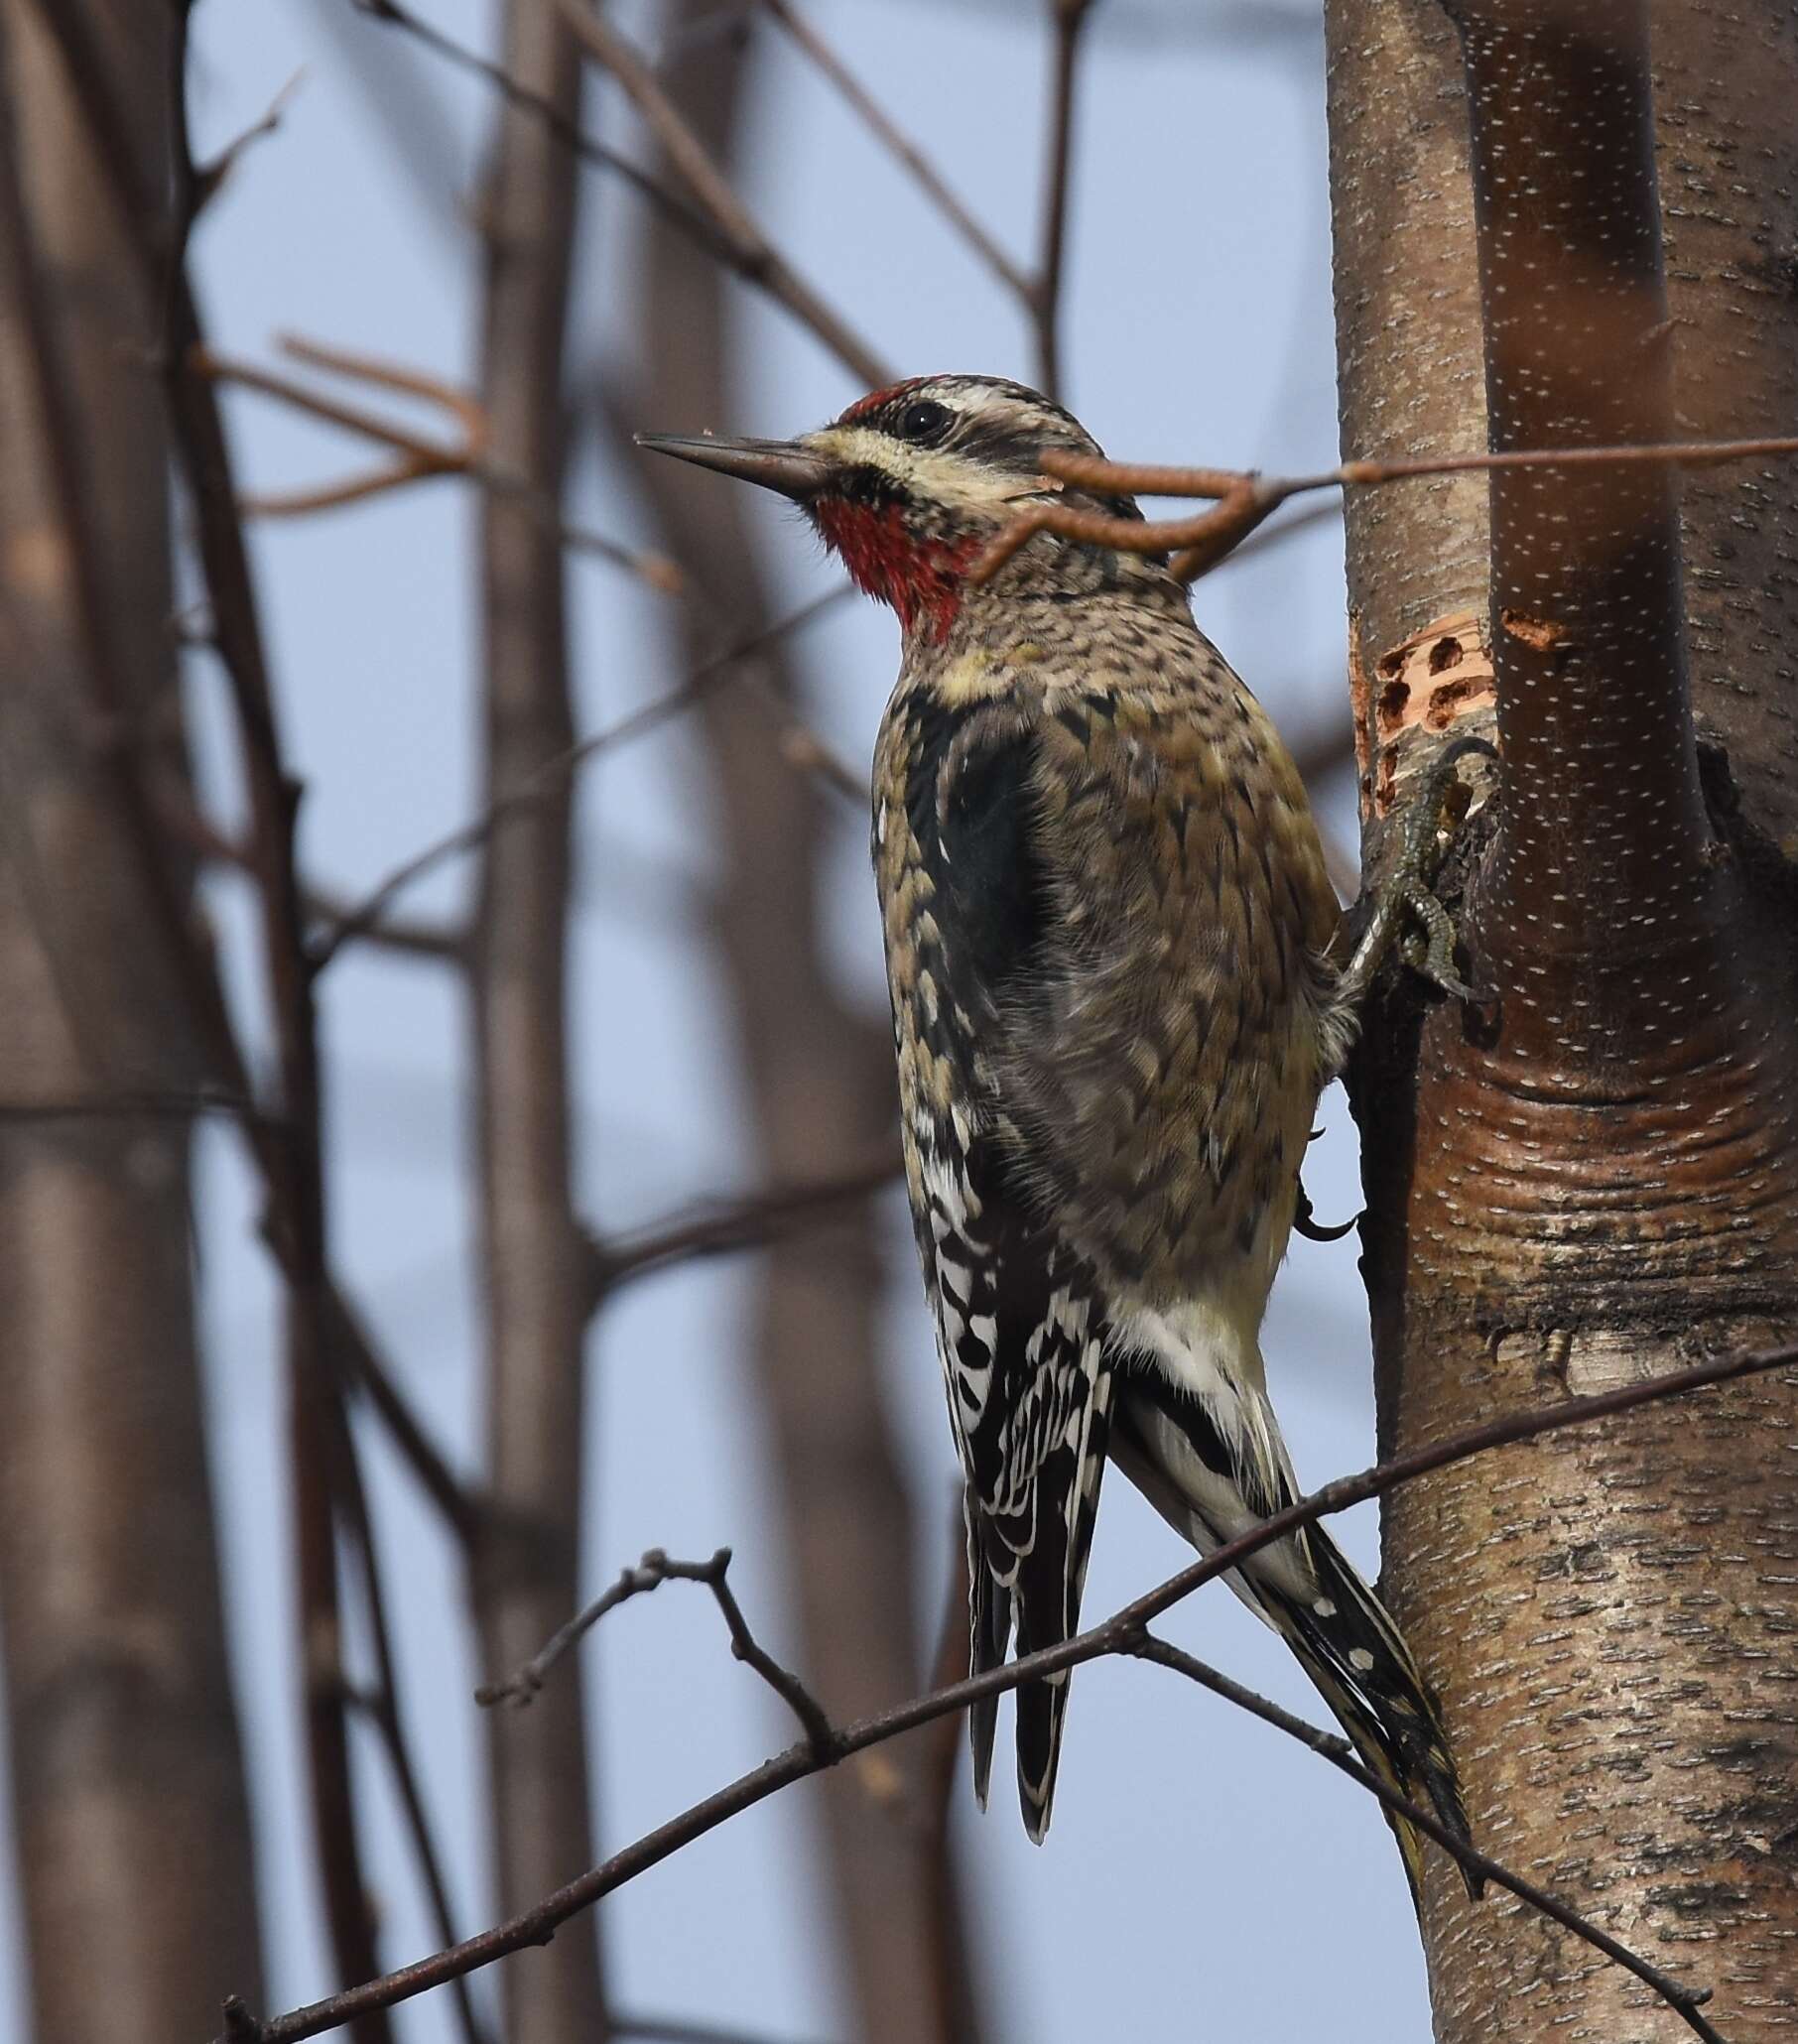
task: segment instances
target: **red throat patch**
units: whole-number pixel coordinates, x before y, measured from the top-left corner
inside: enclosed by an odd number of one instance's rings
[[[816,518],[828,545],[837,554],[861,591],[892,606],[907,631],[921,625],[939,642],[947,637],[962,604],[965,571],[981,548],[974,534],[953,541],[921,539],[907,528],[901,507],[892,505],[878,510],[829,499],[817,505]]]

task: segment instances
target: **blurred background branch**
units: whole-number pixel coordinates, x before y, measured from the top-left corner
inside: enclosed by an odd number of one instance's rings
[[[567,972],[573,804],[568,776],[538,779],[575,741],[565,562],[560,530],[567,435],[563,355],[580,195],[578,162],[562,137],[578,125],[582,72],[578,46],[554,0],[507,0],[503,64],[533,96],[499,106],[479,217],[485,248],[478,433],[469,441],[525,481],[526,496],[483,495],[480,526],[483,780],[488,809],[513,808],[483,841],[471,958],[478,1233],[483,1272],[488,1498],[498,1514],[473,1552],[472,1588],[484,1668],[496,1676],[530,1653],[578,1597],[579,1530],[587,1503],[582,1345],[587,1314],[581,1238],[572,1204]],[[496,1907],[508,1913],[570,1878],[594,1856],[583,1685],[577,1679],[531,1714],[495,1714],[487,1721]],[[502,1983],[505,2035],[519,2044],[609,2035],[596,1927],[509,1961]]]

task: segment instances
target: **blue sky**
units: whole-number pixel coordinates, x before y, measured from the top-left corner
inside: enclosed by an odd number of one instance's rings
[[[1397,1856],[1373,1805],[1324,1765],[1158,1670],[1101,1663],[1079,1676],[1051,1843],[1031,1849],[1002,1795],[985,1821],[957,1793],[998,2037],[1058,2044],[1121,2035],[1393,2040],[1427,2035],[1422,1972]],[[1081,107],[1065,349],[1069,402],[1114,454],[1278,468],[1326,466],[1336,449],[1321,34],[1238,7],[1124,0],[1095,10]],[[199,7],[192,105],[202,151],[241,131],[304,66],[280,132],[248,153],[201,230],[194,255],[217,346],[266,361],[286,330],[470,378],[478,253],[466,211],[492,107],[486,92],[338,0]],[[305,857],[320,880],[352,894],[474,809],[471,499],[444,481],[317,518],[259,524],[254,549],[290,743],[306,781]],[[716,867],[695,746],[678,725],[611,757],[582,782],[575,1006],[579,1190],[591,1216],[619,1227],[746,1180],[727,1014],[687,907]],[[333,1254],[437,1435],[468,1469],[478,1454],[461,1001],[437,967],[357,953],[326,981]],[[236,1668],[253,1778],[273,2008],[330,1987],[309,1869],[293,1676],[274,1287],[255,1236],[255,1196],[227,1136],[203,1138],[200,1277]],[[645,1547],[736,1549],[738,1592],[778,1653],[791,1645],[757,1418],[740,1363],[744,1271],[718,1265],[633,1288],[591,1339],[589,1577],[596,1586]],[[767,38],[748,194],[779,243],[900,369],[1029,373],[1018,314],[793,54]],[[820,1950],[816,1811],[804,1788],[741,1818],[606,1903],[604,1932],[619,2003],[815,2040],[847,2038],[846,1997]],[[1037,7],[810,0],[809,14],[1014,251],[1034,248],[1047,44]],[[614,1848],[789,1739],[773,1702],[728,1659],[707,1601],[667,1592],[608,1618],[592,1655],[601,1839]],[[415,1493],[374,1438],[366,1443],[420,1760],[464,1929],[485,1922],[476,1719],[457,1571]],[[1340,538],[1328,522],[1200,585],[1199,618],[1294,737],[1340,711],[1346,655]],[[1297,1246],[1278,1288],[1265,1345],[1301,1475],[1315,1481],[1372,1460],[1367,1344],[1351,1243]],[[579,727],[592,730],[670,686],[666,602],[610,568],[575,566]],[[628,424],[784,433],[834,414],[855,388],[785,315],[739,291],[743,372],[729,418]],[[903,1214],[889,1200],[888,1390],[920,1500],[949,1499],[953,1459]],[[897,657],[889,616],[838,605],[801,640],[812,718],[845,756],[864,759]],[[640,346],[619,288],[635,200],[589,177],[574,373]],[[233,396],[228,410],[244,477],[267,489],[342,472],[355,446],[257,397]],[[1094,1618],[1179,1567],[1184,1552],[1120,1480],[1107,1486],[1086,1605]],[[1170,1634],[1299,1711],[1317,1708],[1295,1666],[1220,1587],[1171,1620]],[[884,1001],[862,818],[845,810],[830,908],[835,969],[870,1010]],[[375,1756],[362,1752],[390,1960],[434,1944]],[[578,451],[577,515],[621,539],[653,541],[630,472],[586,443]],[[772,501],[757,515],[769,575],[793,602],[829,585],[830,569]],[[1307,1178],[1325,1218],[1357,1205],[1351,1133],[1336,1096]],[[196,666],[191,690],[208,789],[227,812],[235,798],[214,680]],[[251,1029],[258,999],[245,899],[225,884],[212,897]],[[492,10],[467,0],[417,0],[449,34],[486,47]],[[465,864],[432,877],[411,906],[452,913],[473,879]],[[427,1997],[399,2018],[408,2044],[450,2037],[448,2005]],[[1345,1522],[1345,1544],[1371,1569],[1378,1524],[1369,1509]],[[592,89],[587,120],[631,134],[610,92]],[[11,1913],[0,1971],[22,2036]],[[659,9],[627,7],[616,18],[653,44]]]

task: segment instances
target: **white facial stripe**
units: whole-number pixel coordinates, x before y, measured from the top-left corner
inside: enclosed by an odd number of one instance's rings
[[[817,449],[847,466],[872,466],[893,477],[913,494],[928,501],[1001,506],[1030,491],[1031,477],[1000,472],[947,450],[913,447],[885,433],[861,426],[831,426],[805,437],[802,445]],[[1043,488],[1057,487],[1045,477],[1040,479]]]

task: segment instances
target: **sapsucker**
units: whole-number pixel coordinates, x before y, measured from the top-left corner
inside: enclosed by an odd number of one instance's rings
[[[789,443],[649,437],[646,446],[776,489],[801,505],[860,587],[897,611],[904,657],[875,750],[873,840],[893,1014],[907,1182],[965,1485],[974,1670],[1073,1635],[1107,1455],[1195,1547],[1207,1552],[1292,1500],[1298,1486],[1265,1387],[1257,1333],[1291,1227],[1313,1110],[1353,1030],[1326,957],[1338,914],[1301,777],[1268,717],[1196,624],[1166,562],[1038,533],[983,586],[966,581],[968,566],[1019,508],[1043,497],[1140,517],[1131,499],[1086,497],[1042,472],[1045,450],[1099,451],[1070,415],[1030,390],[997,378],[936,375],[864,397],[833,425]],[[1263,1550],[1230,1579],[1239,1596],[1284,1637],[1369,1766],[1466,1836],[1466,1821],[1437,1704],[1391,1618],[1319,1525]],[[1037,1841],[1048,1827],[1068,1688],[1065,1674],[1017,1690],[1017,1769],[1024,1821]],[[997,1705],[983,1703],[971,1720],[976,1791],[985,1802]],[[1415,1894],[1421,1850],[1412,1826],[1394,1822]]]

